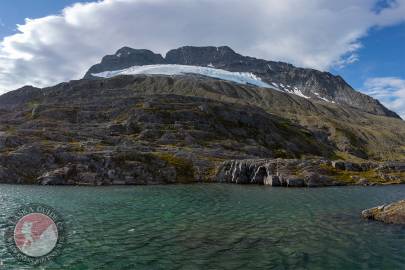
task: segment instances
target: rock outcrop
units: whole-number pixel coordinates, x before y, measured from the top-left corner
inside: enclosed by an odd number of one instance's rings
[[[162,64],[166,63],[165,59],[159,54],[156,54],[149,50],[139,49],[134,49],[127,47],[123,47],[117,51],[114,55],[108,55],[102,58],[101,63],[93,66],[85,73],[85,78],[91,78],[93,73],[97,73],[114,70],[119,70],[138,65],[143,65]]]
[[[405,226],[405,200],[404,200],[392,203],[383,205],[362,211],[362,217],[366,219],[373,220],[381,221],[385,223],[392,224],[404,224]]]
[[[300,160],[272,159],[270,160],[263,159],[259,160],[236,160],[224,162],[219,168],[215,179],[219,182],[242,184],[254,184],[274,186],[295,187],[317,187],[337,185],[340,183],[332,181],[329,177],[319,174],[321,170],[321,166],[330,163],[326,160]]]
[[[374,181],[383,179],[378,178],[380,168],[386,168],[386,164],[370,163],[365,164],[349,162],[350,166],[340,166],[336,171],[336,164],[346,164],[342,161],[335,162],[324,159],[309,159],[305,160],[295,159],[249,159],[247,160],[232,160],[223,162],[218,168],[216,176],[216,181],[221,182],[239,184],[255,184],[273,186],[296,187],[318,187],[344,185],[350,184],[367,186],[376,184]],[[402,172],[401,168],[398,163],[395,167],[391,166],[389,173],[397,174]],[[362,174],[369,175],[376,175],[377,178],[368,180],[357,176]],[[405,183],[405,177],[402,177],[400,182]],[[359,168],[363,168],[360,173]],[[375,168],[373,169],[365,169],[367,168]]]

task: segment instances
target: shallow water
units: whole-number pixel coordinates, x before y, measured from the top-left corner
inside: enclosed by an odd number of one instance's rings
[[[405,226],[392,225],[388,226],[377,222],[363,221],[359,215],[362,209],[405,198],[405,186],[371,187],[338,187],[311,189],[294,189],[248,186],[211,184],[205,185],[100,187],[53,187],[0,185],[0,228],[4,231],[4,221],[20,206],[27,203],[46,203],[60,212],[67,223],[68,239],[61,256],[40,268],[27,269],[325,269],[405,269]],[[2,237],[0,241],[0,255],[7,270],[25,266],[9,255]]]

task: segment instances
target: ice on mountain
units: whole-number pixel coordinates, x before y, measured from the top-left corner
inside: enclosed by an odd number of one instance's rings
[[[248,72],[232,72],[225,70],[213,68],[212,62],[207,67],[184,65],[169,64],[153,65],[135,66],[120,70],[97,73],[92,74],[93,76],[98,77],[109,78],[121,75],[135,75],[139,74],[160,75],[166,75],[170,76],[177,75],[196,74],[218,79],[220,79],[246,85],[252,85],[265,88],[271,88],[279,91],[297,95],[304,98],[310,98],[302,93],[298,88],[291,89],[291,86],[280,83],[271,82],[271,85],[265,82],[259,77],[252,73]],[[286,87],[290,87],[290,90]]]
[[[102,77],[107,78],[114,77],[120,75],[152,74],[157,75],[176,75],[193,74],[197,74],[205,76],[234,82],[242,84],[248,84],[266,88],[271,88],[271,86],[261,80],[261,78],[252,73],[248,72],[232,72],[220,69],[217,69],[209,67],[194,66],[184,65],[175,65],[172,64],[168,65],[155,65],[135,66],[128,68],[120,70],[112,71],[107,71],[99,73],[92,74],[93,76],[98,77]]]

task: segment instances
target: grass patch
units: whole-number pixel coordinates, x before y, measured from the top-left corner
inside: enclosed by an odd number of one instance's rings
[[[194,181],[194,167],[192,161],[183,158],[177,157],[175,155],[168,153],[155,153],[155,157],[156,156],[160,159],[165,161],[176,169],[176,181],[179,183],[189,183]]]
[[[378,171],[371,170],[359,172],[352,171],[340,170],[336,169],[329,165],[322,164],[320,167],[322,173],[329,176],[342,183],[350,184],[354,184],[361,179],[367,179],[370,183],[381,184],[388,184],[405,183],[405,173],[389,173],[386,175],[393,176],[397,176],[401,180],[384,180],[380,175]]]

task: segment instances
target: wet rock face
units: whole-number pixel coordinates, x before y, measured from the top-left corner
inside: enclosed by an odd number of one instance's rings
[[[312,160],[308,161],[302,160],[268,159],[270,160],[261,159],[257,160],[245,160],[225,161],[219,168],[216,176],[217,182],[222,182],[240,184],[261,184],[278,187],[278,186],[291,187],[318,187],[335,185],[339,184],[334,182],[326,176],[320,175],[316,172],[308,172],[308,167],[316,171],[320,166],[327,161],[321,160]],[[301,173],[299,175],[293,174],[299,172]]]
[[[400,201],[389,204],[383,205],[376,207],[364,210],[361,215],[365,219],[381,221],[385,223],[392,224],[405,224],[405,200]]]
[[[323,159],[310,159],[306,160],[294,159],[250,159],[248,160],[232,160],[223,162],[218,168],[215,181],[222,182],[240,184],[256,184],[272,186],[295,187],[314,187],[337,186],[351,184],[367,186],[372,186],[377,184],[370,180],[356,176],[351,176],[348,182],[342,181],[342,177],[347,177],[351,174],[357,174],[361,173],[370,174],[374,173],[377,174],[379,170],[383,168],[387,170],[387,165],[383,163],[381,164],[376,163],[374,164],[369,163],[365,164],[349,162],[347,166],[341,161],[336,162]],[[390,164],[388,172],[395,174],[401,173],[402,166],[398,163],[394,165]],[[368,168],[375,168],[365,171],[358,172],[361,167]],[[391,176],[385,175],[385,177],[390,179],[396,176]],[[334,170],[330,170],[336,167],[340,169]]]
[[[269,175],[265,177],[264,180],[263,184],[265,185],[272,186],[277,186],[277,187],[282,185],[282,183],[280,177],[276,175]]]

